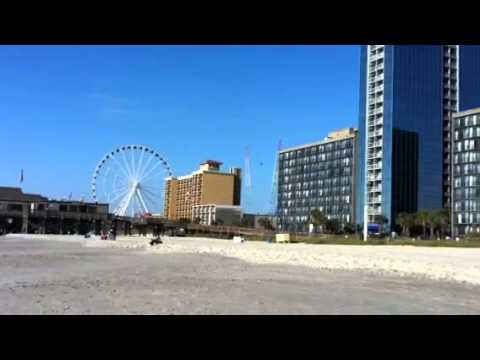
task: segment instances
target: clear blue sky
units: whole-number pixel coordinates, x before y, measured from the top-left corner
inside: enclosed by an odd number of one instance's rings
[[[359,78],[359,46],[0,46],[0,120],[2,138],[0,142],[0,186],[18,186],[20,169],[25,171],[24,191],[44,194],[49,197],[60,198],[72,193],[74,198],[90,198],[90,186],[92,173],[97,163],[105,153],[121,145],[137,143],[153,147],[169,161],[176,175],[184,175],[197,169],[199,162],[208,159],[222,160],[225,169],[231,166],[243,167],[246,146],[250,148],[253,197],[249,211],[264,212],[271,197],[272,175],[276,148],[279,139],[288,147],[321,140],[329,131],[357,125]]]

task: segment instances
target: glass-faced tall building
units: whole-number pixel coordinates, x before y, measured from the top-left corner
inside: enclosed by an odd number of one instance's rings
[[[354,224],[355,182],[355,162],[357,158],[357,132],[353,128],[328,134],[328,138],[320,142],[283,150],[278,153],[278,196],[277,209],[278,221],[277,226],[280,230],[300,232],[308,232],[312,209],[318,209],[330,220],[337,219],[340,225]]]
[[[363,223],[365,208],[371,223],[378,222],[380,217],[385,217],[389,224],[393,226],[397,214],[401,212],[415,212],[421,209],[439,209],[450,204],[450,149],[450,119],[454,112],[480,105],[480,46],[440,45],[364,45],[361,49],[361,76],[359,128],[359,160],[357,188],[356,217],[358,223]]]

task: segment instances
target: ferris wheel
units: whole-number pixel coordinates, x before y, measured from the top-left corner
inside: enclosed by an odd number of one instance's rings
[[[94,201],[108,203],[112,212],[116,215],[134,217],[149,214],[163,214],[165,178],[173,175],[171,168],[165,159],[156,151],[146,146],[140,145],[126,145],[118,148],[106,154],[98,164],[94,172],[92,182],[92,193]]]

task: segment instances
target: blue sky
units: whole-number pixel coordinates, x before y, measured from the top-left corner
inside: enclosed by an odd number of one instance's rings
[[[0,119],[2,138],[0,142],[0,186],[18,186],[20,169],[24,167],[25,179],[22,186],[25,192],[40,193],[53,198],[61,198],[72,193],[74,198],[89,198],[92,173],[97,163],[105,153],[121,145],[138,143],[152,147],[168,160],[176,175],[184,175],[196,170],[201,160],[212,159],[223,161],[224,170],[231,166],[243,167],[246,146],[250,149],[253,193],[247,210],[261,212],[267,210],[271,195],[272,175],[277,144],[281,138],[284,148],[321,140],[332,130],[357,125],[359,78],[359,46],[0,46]]]

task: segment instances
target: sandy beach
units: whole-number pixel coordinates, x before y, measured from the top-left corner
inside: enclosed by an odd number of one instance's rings
[[[182,238],[162,237],[163,244],[152,247],[148,245],[148,238],[134,237],[124,237],[114,241],[85,241],[87,246],[115,247],[145,249],[148,253],[163,254],[175,253],[208,254],[236,258],[254,264],[298,265],[316,269],[356,271],[361,270],[378,273],[394,274],[400,276],[412,276],[425,277],[430,279],[463,282],[476,285],[480,285],[480,249],[464,248],[450,248],[399,246],[309,245],[311,244],[271,244],[263,242],[248,242],[237,244],[230,240],[199,238]]]

